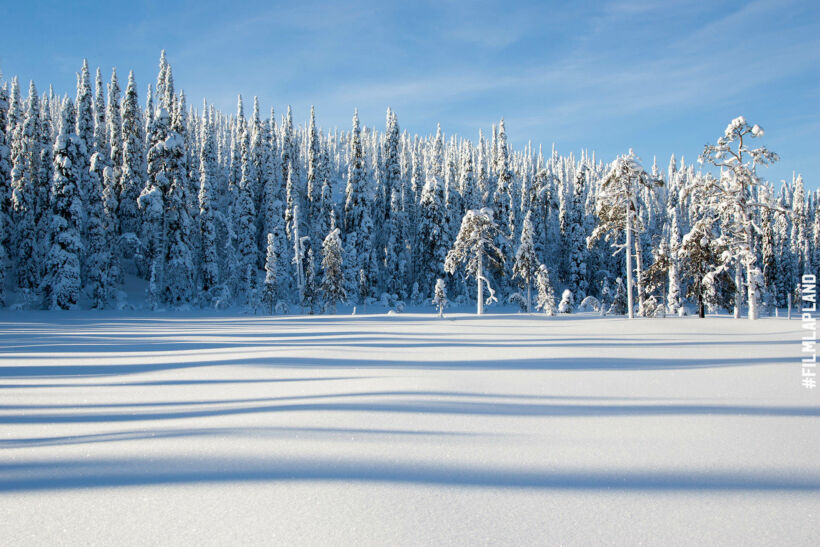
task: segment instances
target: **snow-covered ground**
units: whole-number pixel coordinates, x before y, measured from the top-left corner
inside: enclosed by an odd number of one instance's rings
[[[292,317],[214,316],[184,314],[3,312],[0,323],[0,544],[345,544],[368,545],[493,544],[652,544],[819,545],[820,537],[820,394],[800,387],[800,321],[677,318],[636,320],[579,315],[557,318],[521,315],[453,315],[441,320],[429,314]]]

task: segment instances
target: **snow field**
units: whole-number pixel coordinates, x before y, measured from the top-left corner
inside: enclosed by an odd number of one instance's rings
[[[408,545],[453,544],[654,544],[815,545],[820,539],[816,525],[820,501],[818,395],[799,387],[800,322],[783,320],[737,321],[723,317],[632,320],[581,314],[554,318],[532,315],[447,315],[443,321],[429,314],[293,317],[226,316],[176,313],[143,315],[108,312],[11,312],[0,315],[0,515],[4,544],[221,544],[232,543]]]

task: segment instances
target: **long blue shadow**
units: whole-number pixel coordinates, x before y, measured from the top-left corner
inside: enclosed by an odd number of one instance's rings
[[[820,492],[820,476],[768,471],[747,472],[625,471],[528,469],[397,463],[365,460],[341,461],[335,459],[303,461],[220,459],[153,459],[149,461],[102,459],[85,459],[8,463],[0,464],[0,493],[139,486],[162,486],[196,484],[280,482],[373,483],[505,489],[584,491],[600,490],[638,492],[743,491]]]

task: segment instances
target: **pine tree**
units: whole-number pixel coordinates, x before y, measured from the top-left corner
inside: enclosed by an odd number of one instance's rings
[[[625,244],[613,243],[612,246],[618,249],[625,248],[626,264],[626,274],[627,312],[630,319],[634,317],[634,306],[632,292],[632,261],[633,233],[641,231],[643,227],[638,212],[638,193],[641,187],[650,189],[662,185],[661,181],[651,178],[641,165],[631,149],[629,154],[617,158],[599,187],[595,209],[599,222],[588,239],[588,247],[604,236],[607,241],[616,238],[622,231],[625,235]]]
[[[335,314],[337,304],[346,298],[343,265],[343,252],[339,229],[335,226],[335,218],[331,215],[331,228],[322,245],[322,261],[321,265],[323,273],[322,278],[321,291],[325,305],[325,310]]]
[[[687,298],[695,300],[698,306],[698,313],[701,318],[705,317],[705,304],[708,299],[707,295],[708,285],[718,276],[722,278],[728,278],[725,268],[721,268],[721,258],[725,248],[715,233],[715,217],[705,215],[693,225],[691,230],[684,236],[677,252],[677,257],[682,278],[688,281]]]
[[[499,248],[494,243],[497,229],[494,222],[492,209],[484,208],[480,210],[470,210],[463,216],[461,227],[452,248],[447,254],[444,266],[445,271],[452,274],[460,263],[466,263],[466,274],[476,279],[477,287],[477,315],[483,314],[483,307],[485,302],[483,296],[483,289],[485,284],[490,293],[486,303],[488,304],[496,300],[494,291],[488,279],[485,275],[484,265],[486,260],[488,266],[499,268],[503,267],[504,256]]]
[[[747,298],[750,320],[758,317],[757,277],[759,273],[756,263],[757,259],[754,249],[754,212],[764,205],[754,201],[753,191],[761,184],[756,172],[757,165],[767,165],[778,160],[778,156],[764,147],[750,148],[747,141],[763,135],[763,130],[758,125],[750,126],[742,116],[733,119],[715,145],[706,145],[699,159],[721,169],[720,180],[709,177],[699,177],[689,190],[695,198],[709,204],[711,208],[721,215],[723,236],[729,241],[729,250],[736,263],[736,282],[738,294],[735,316],[740,317],[741,265],[746,271]]]
[[[533,228],[531,218],[531,211],[526,211],[521,235],[520,244],[516,252],[515,261],[513,268],[513,276],[519,278],[525,283],[527,291],[526,302],[526,309],[527,313],[531,313],[531,294],[532,282],[540,266],[538,262],[532,236]]]
[[[80,232],[80,221],[83,216],[79,188],[81,159],[85,152],[85,144],[79,136],[74,133],[74,114],[71,102],[66,98],[63,102],[59,132],[54,149],[54,178],[52,183],[51,200],[52,219],[51,228],[51,246],[47,256],[47,275],[43,281],[42,288],[45,306],[49,309],[72,309],[78,304],[81,286],[80,273],[80,254],[82,250],[82,244]]]

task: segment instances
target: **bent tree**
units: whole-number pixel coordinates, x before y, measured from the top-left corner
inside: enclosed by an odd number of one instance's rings
[[[464,215],[459,232],[451,250],[447,254],[445,262],[445,271],[452,275],[460,264],[466,262],[466,274],[475,278],[477,283],[477,314],[482,315],[484,306],[483,289],[485,284],[490,294],[486,301],[487,305],[497,299],[489,281],[484,275],[485,261],[495,269],[500,269],[504,261],[501,251],[494,242],[497,231],[493,218],[493,211],[487,207],[479,210],[470,210]]]

